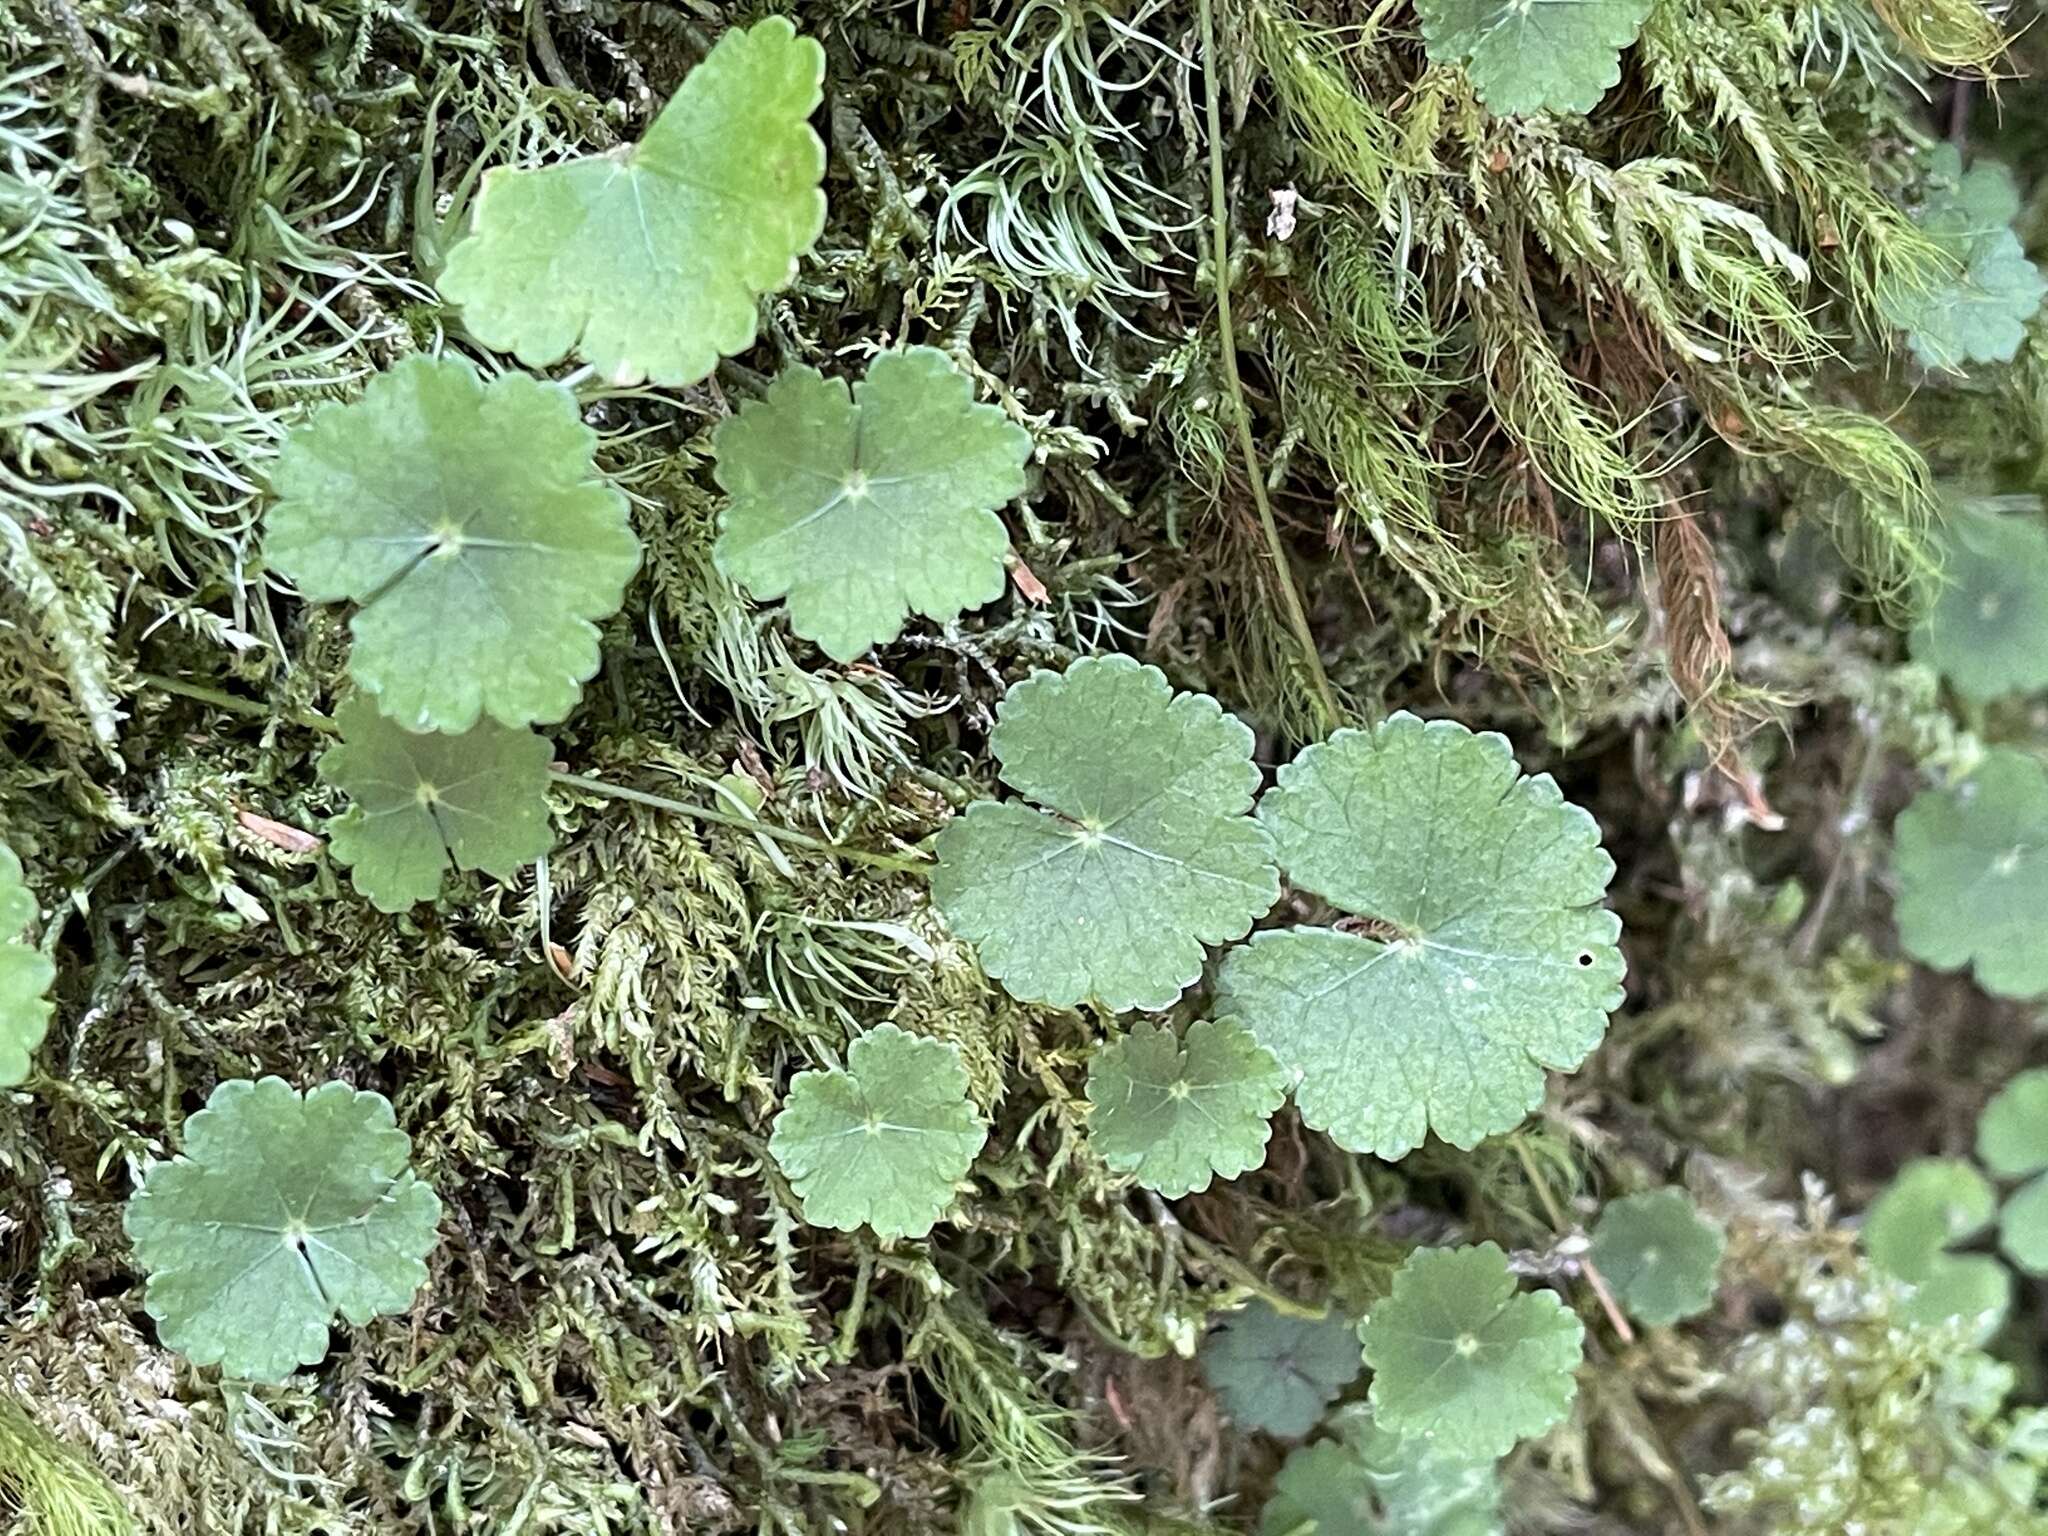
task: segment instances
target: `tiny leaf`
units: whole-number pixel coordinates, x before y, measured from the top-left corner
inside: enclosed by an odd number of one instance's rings
[[[1418,0],[1418,11],[1428,58],[1437,64],[1463,64],[1482,102],[1497,115],[1539,112],[1585,113],[1621,78],[1621,51],[1633,43],[1652,8],[1652,0]]]
[[[1518,1294],[1503,1250],[1489,1242],[1472,1247],[1416,1249],[1395,1275],[1391,1294],[1373,1308],[1361,1329],[1364,1357],[1374,1374],[1369,1396],[1377,1423],[1404,1436],[1421,1436],[1443,1453],[1468,1459],[1504,1456],[1521,1439],[1544,1432],[1564,1418],[1574,1398],[1584,1327],[1551,1291]]]
[[[1712,1303],[1726,1238],[1719,1227],[1702,1216],[1684,1190],[1668,1188],[1619,1198],[1607,1204],[1594,1228],[1589,1256],[1631,1314],[1645,1324],[1658,1328],[1701,1313]]]
[[[546,793],[552,748],[547,740],[527,730],[510,730],[486,719],[461,735],[411,734],[381,715],[368,699],[357,695],[335,711],[343,740],[321,756],[318,773],[350,796],[353,804],[328,827],[334,857],[349,868],[356,888],[383,912],[397,912],[437,897],[448,869],[477,870],[507,881],[548,851],[550,836]]]
[[[1350,1149],[1397,1160],[1433,1132],[1461,1149],[1513,1126],[1542,1100],[1545,1067],[1570,1071],[1597,1045],[1621,996],[1620,921],[1600,905],[1613,869],[1592,816],[1565,801],[1549,776],[1522,777],[1505,739],[1399,713],[1370,731],[1343,730],[1283,768],[1257,813],[1292,880],[1382,929],[1379,937],[1318,927],[1264,932],[1226,957],[1218,981],[1218,1011],[1236,1014],[1297,1078],[1296,1101],[1305,1121]]]
[[[1861,1232],[1865,1250],[1875,1267],[1916,1288],[1906,1314],[1930,1325],[1961,1316],[1977,1319],[1980,1338],[1995,1330],[2010,1305],[2011,1278],[1996,1261],[1977,1255],[1953,1256],[1947,1249],[1977,1236],[1990,1225],[1997,1203],[1996,1191],[1972,1165],[1958,1159],[1924,1158],[1908,1162],[1867,1211]]]
[[[52,1010],[47,994],[54,979],[54,967],[50,959],[22,936],[38,915],[37,901],[27,884],[19,857],[5,844],[0,842],[0,1087],[12,1087],[26,1080],[34,1054],[45,1038]]]
[[[1205,946],[1241,938],[1279,896],[1269,837],[1247,814],[1258,782],[1251,731],[1205,694],[1175,693],[1161,671],[1121,655],[1077,660],[1063,675],[1042,670],[1008,691],[990,741],[1006,782],[1047,809],[1013,803],[977,803],[941,833],[930,888],[953,931],[977,944],[984,970],[1021,1000],[1070,1007],[1090,998],[1113,1010],[1168,1008],[1201,973]]]
[[[1942,971],[1972,967],[1978,985],[1998,996],[2027,1000],[2048,994],[2048,770],[2038,761],[2013,749],[1991,749],[1977,770],[1958,785],[1922,791],[1894,823],[1894,856],[1898,887],[1895,915],[1902,947],[1915,959]]]
[[[848,1232],[866,1224],[882,1238],[924,1237],[951,1203],[956,1183],[964,1177],[986,1139],[986,1126],[968,1098],[968,1078],[956,1047],[946,1042],[917,1036],[885,1023],[852,1041],[844,1069],[804,1071],[795,1077],[771,1135],[771,1152],[801,1199],[805,1221]]]
[[[1334,1313],[1314,1320],[1283,1314],[1262,1302],[1256,1302],[1227,1318],[1206,1338],[1199,1353],[1203,1372],[1231,1418],[1242,1427],[1293,1438],[1309,1433],[1341,1390],[1360,1375],[1361,1363],[1354,1324]]]
[[[846,384],[801,366],[784,370],[761,398],[720,424],[714,438],[717,483],[731,495],[714,552],[719,570],[762,600],[788,596],[791,627],[842,662],[897,637],[911,611],[944,622],[994,599],[1004,589],[1008,534],[993,510],[1022,492],[1031,436],[994,407],[975,403],[972,381],[936,348],[916,347],[878,356],[850,396]]]
[[[128,1204],[125,1224],[148,1280],[145,1303],[165,1343],[198,1365],[220,1365],[227,1375],[274,1383],[326,1356],[329,1325],[337,1313],[356,1326],[407,1308],[428,1276],[424,1261],[434,1244],[441,1203],[407,1167],[409,1145],[385,1097],[329,1082],[302,1095],[278,1077],[222,1082],[184,1128],[185,1155],[153,1166]]]
[[[1140,1022],[1124,1037],[1099,1049],[1090,1062],[1086,1092],[1092,1106],[1091,1139],[1112,1169],[1135,1174],[1140,1184],[1172,1199],[1208,1189],[1213,1176],[1230,1179],[1262,1164],[1270,1131],[1269,1118],[1286,1098],[1286,1079],[1277,1062],[1236,1020],[1194,1022],[1182,1040],[1169,1027]]]
[[[1999,1215],[2000,1250],[2018,1267],[2034,1276],[2048,1275],[2048,1175],[2043,1175],[2026,1184],[2006,1202]]]
[[[1908,332],[1908,343],[1919,363],[1930,369],[1959,372],[1969,363],[2009,363],[2019,351],[2027,323],[2040,308],[2048,286],[2010,226],[2021,205],[2011,173],[1996,162],[1983,162],[1962,173],[1959,152],[1951,145],[1941,145],[1930,155],[1930,178],[1935,188],[1918,215],[1918,223],[1947,259],[1940,265],[1899,280],[1879,295],[1891,323]]]
[[[2000,500],[1957,508],[1944,530],[1941,582],[1910,638],[1913,657],[1937,669],[1963,697],[1976,701],[2048,687],[2048,528],[2041,525],[2033,498],[2021,498],[2029,512],[2006,512]]]
[[[1501,1488],[1493,1458],[1459,1458],[1418,1437],[1398,1435],[1376,1425],[1366,1405],[1352,1405],[1334,1416],[1338,1437],[1293,1450],[1274,1481],[1274,1494],[1261,1513],[1260,1536],[1485,1536],[1499,1536]]]
[[[2038,1068],[2016,1074],[1988,1103],[1978,1121],[1976,1137],[1977,1157],[1999,1178],[2021,1178],[2048,1169],[2048,1068]]]
[[[807,121],[821,102],[824,52],[780,16],[728,31],[690,74],[636,146],[540,168],[496,168],[485,175],[471,234],[452,250],[439,287],[479,342],[543,368],[576,352],[614,384],[691,385],[755,340],[759,298],[785,285],[823,228],[825,149]]]
[[[566,716],[599,663],[597,621],[616,610],[640,557],[622,497],[596,476],[594,439],[568,390],[513,373],[484,383],[466,360],[413,355],[374,379],[355,403],[325,407],[288,437],[272,477],[279,500],[267,515],[266,556],[311,602],[353,600],[351,675],[395,721],[411,730],[467,731],[484,714],[512,727]]]

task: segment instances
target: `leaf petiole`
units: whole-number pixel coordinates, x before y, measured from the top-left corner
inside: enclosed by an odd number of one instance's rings
[[[925,875],[932,865],[928,859],[849,847],[741,815],[556,770],[550,776],[559,784],[601,797],[622,800],[690,817],[703,822],[754,832],[795,848],[841,857],[873,867],[904,873]]]

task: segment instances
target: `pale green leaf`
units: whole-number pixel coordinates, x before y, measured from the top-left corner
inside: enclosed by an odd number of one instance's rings
[[[1978,701],[2048,687],[2048,531],[2039,518],[2036,500],[2017,497],[2025,512],[2006,511],[2007,498],[1957,507],[1943,531],[1942,579],[1910,639],[1913,657],[1939,671],[1963,697]]]
[[[882,1238],[924,1237],[952,1202],[955,1185],[964,1177],[986,1139],[986,1126],[968,1097],[968,1079],[955,1045],[914,1035],[885,1023],[852,1041],[845,1068],[799,1072],[774,1123],[770,1151],[801,1199],[804,1219],[813,1225],[851,1231],[865,1224]]]
[[[1361,1361],[1354,1324],[1334,1312],[1316,1320],[1283,1314],[1261,1301],[1227,1317],[1205,1340],[1199,1353],[1203,1372],[1231,1419],[1241,1427],[1294,1438],[1309,1433],[1338,1393],[1361,1373]]]
[[[953,931],[976,943],[984,970],[1020,999],[1067,1008],[1091,999],[1113,1010],[1167,1008],[1201,973],[1206,945],[1240,939],[1279,896],[1269,837],[1247,814],[1260,776],[1251,759],[1252,733],[1205,694],[1175,693],[1161,672],[1120,655],[1078,660],[1063,674],[1040,671],[1005,695],[990,742],[1005,781],[1045,810],[1013,802],[975,804],[942,832],[930,888]]]
[[[531,731],[509,729],[486,720],[461,735],[412,734],[382,716],[368,699],[358,696],[347,700],[334,714],[343,739],[320,758],[319,775],[351,796],[352,806],[328,826],[332,854],[350,869],[355,887],[382,911],[395,912],[437,897],[448,870],[475,870],[508,880],[549,850],[550,834],[546,792],[553,747]]]
[[[273,1383],[324,1358],[334,1316],[356,1325],[407,1309],[428,1276],[424,1261],[434,1244],[441,1203],[408,1168],[409,1142],[383,1096],[331,1081],[302,1095],[278,1077],[224,1082],[184,1125],[184,1155],[151,1167],[126,1210],[126,1228],[148,1280],[145,1303],[163,1343],[199,1365],[220,1365],[226,1375]]]
[[[1594,1228],[1588,1256],[1631,1315],[1651,1327],[1665,1326],[1706,1311],[1714,1296],[1726,1239],[1720,1227],[1703,1216],[1683,1189],[1666,1188],[1609,1201]]]
[[[1977,1338],[1988,1337],[2003,1319],[2010,1303],[2011,1277],[1997,1262],[1979,1255],[1953,1255],[1946,1250],[1977,1237],[1991,1224],[1997,1205],[1996,1191],[1972,1165],[1959,1159],[1925,1158],[1909,1161],[1867,1210],[1861,1232],[1865,1250],[1874,1266],[1915,1288],[1906,1315],[1932,1325],[1960,1317],[1973,1320]]]
[[[1286,1098],[1286,1079],[1277,1062],[1233,1019],[1196,1021],[1180,1039],[1170,1027],[1141,1022],[1122,1038],[1100,1048],[1091,1059],[1087,1082],[1091,1141],[1113,1170],[1135,1174],[1140,1184],[1172,1199],[1207,1189],[1215,1175],[1228,1180],[1263,1163],[1272,1114]]]
[[[1428,58],[1437,64],[1463,64],[1481,101],[1495,114],[1509,115],[1539,112],[1586,113],[1620,80],[1622,51],[1635,41],[1653,0],[1419,0],[1417,8]]]
[[[476,339],[533,367],[546,367],[576,353],[613,384],[693,384],[755,340],[759,298],[786,285],[823,228],[825,149],[808,120],[821,102],[824,53],[817,41],[798,37],[787,18],[771,17],[750,28],[728,30],[685,80],[637,145],[537,169],[497,168],[486,174],[475,210],[473,233],[452,250],[439,287]]]
[[[1959,1159],[1923,1158],[1908,1162],[1868,1209],[1862,1229],[1863,1246],[1874,1264],[1897,1278],[1914,1284],[1925,1277],[1938,1254],[1977,1235],[1988,1226],[1998,1203],[1995,1190],[1972,1165]]]
[[[15,852],[0,842],[0,1087],[16,1086],[26,1080],[34,1054],[45,1038],[52,1011],[47,994],[54,980],[54,967],[49,958],[23,937],[26,929],[38,918],[38,906]]]
[[[1976,1155],[1995,1176],[2008,1179],[2021,1178],[2048,1169],[2048,1068],[2038,1068],[2016,1074],[1987,1104],[1978,1121],[1976,1136]]]
[[[616,611],[640,557],[622,496],[603,482],[592,463],[595,440],[567,390],[514,373],[485,384],[466,360],[413,355],[372,380],[358,402],[324,408],[286,440],[272,478],[279,500],[266,517],[265,556],[313,602],[353,600],[351,674],[389,716],[410,730],[467,731],[484,714],[512,727],[565,717],[599,662],[597,621]]]
[[[1023,492],[1031,436],[994,407],[975,403],[973,383],[937,348],[917,347],[878,356],[850,395],[846,383],[801,366],[785,369],[762,397],[721,423],[714,437],[717,481],[730,497],[714,552],[719,570],[760,599],[787,597],[792,628],[842,662],[897,637],[911,612],[944,622],[1001,595],[1009,535],[993,510]]]
[[[2015,1265],[2033,1276],[2048,1275],[2048,1175],[2042,1175],[2023,1186],[2007,1200],[1999,1214],[1999,1237],[2001,1250]]]
[[[2038,760],[2012,749],[1991,749],[1975,772],[1955,786],[1923,790],[1897,819],[1894,829],[1894,858],[1898,887],[1895,914],[1901,945],[1914,959],[1941,971],[1972,967],[1977,983],[1991,994],[2024,1000],[2048,995],[2048,772]]]
[[[1983,161],[1964,174],[1957,149],[1944,143],[1929,155],[1932,191],[1917,219],[1944,258],[1894,282],[1880,293],[1880,301],[1891,323],[1908,332],[1908,343],[1918,361],[1927,368],[1959,373],[1969,363],[2009,363],[2018,353],[2027,325],[2048,295],[2048,283],[2030,260],[2010,225],[2021,207],[2017,187],[2005,166]]]
[[[1581,1357],[1584,1327],[1550,1290],[1519,1294],[1502,1249],[1489,1242],[1472,1247],[1417,1249],[1395,1275],[1391,1294],[1372,1309],[1361,1329],[1365,1362],[1374,1370],[1369,1398],[1378,1424],[1405,1436],[1420,1436],[1442,1453],[1471,1459],[1502,1456],[1520,1440],[1544,1432],[1565,1418],[1576,1392],[1575,1371]]]
[[[1260,1536],[1501,1536],[1500,1483],[1493,1458],[1456,1458],[1418,1437],[1397,1435],[1375,1424],[1366,1405],[1352,1405],[1334,1416],[1338,1436],[1292,1451],[1274,1481],[1274,1492],[1261,1514]]]
[[[1370,933],[1306,927],[1263,933],[1225,958],[1218,984],[1218,1011],[1237,1015],[1296,1077],[1295,1099],[1305,1121],[1351,1149],[1399,1159],[1432,1132],[1460,1148],[1512,1127],[1542,1101],[1545,1068],[1575,1069],[1598,1043],[1621,996],[1620,921],[1600,904],[1613,869],[1591,815],[1564,800],[1550,776],[1522,777],[1505,739],[1399,713],[1370,731],[1341,731],[1283,768],[1258,810],[1291,880],[1373,925]]]

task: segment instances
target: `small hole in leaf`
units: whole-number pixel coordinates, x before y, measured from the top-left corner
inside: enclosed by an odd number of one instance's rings
[[[1590,967],[1593,963],[1594,958],[1590,952],[1581,952],[1577,958],[1577,964],[1581,967]]]

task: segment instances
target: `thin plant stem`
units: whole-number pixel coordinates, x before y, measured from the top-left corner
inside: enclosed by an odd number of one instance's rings
[[[791,847],[821,853],[896,872],[916,874],[929,873],[929,860],[845,846],[735,813],[670,798],[561,771],[550,773],[556,783],[593,795],[635,803],[705,822],[760,834]]]
[[[1198,0],[1204,82],[1207,152],[1209,168],[1214,275],[1221,359],[1239,447],[1287,620],[1297,642],[1323,735],[1343,723],[1343,713],[1321,659],[1265,486],[1239,371],[1232,318],[1227,195],[1220,99],[1221,90],[1214,37],[1213,0]]]

